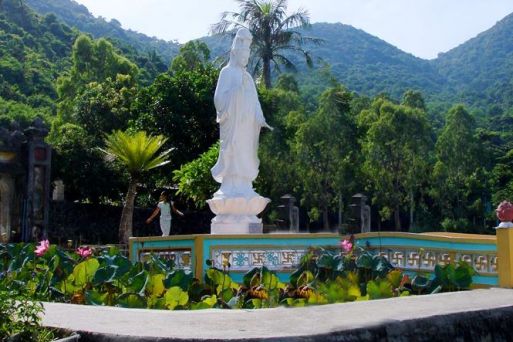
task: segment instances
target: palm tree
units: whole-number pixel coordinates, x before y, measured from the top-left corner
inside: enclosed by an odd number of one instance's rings
[[[129,174],[130,178],[128,190],[122,212],[119,229],[119,241],[126,244],[132,233],[134,203],[137,192],[137,185],[146,171],[162,166],[169,163],[168,156],[171,150],[167,150],[157,155],[158,150],[162,147],[167,140],[162,135],[156,136],[149,136],[143,131],[132,133],[117,131],[116,130],[105,138],[106,148],[101,150],[108,156],[113,159],[117,160],[123,164]]]
[[[308,11],[301,9],[287,17],[286,13],[287,7],[287,0],[236,0],[240,6],[240,12],[222,12],[221,21],[211,27],[212,34],[224,34],[240,27],[247,27],[253,35],[253,48],[256,56],[253,73],[262,72],[265,88],[271,88],[271,63],[279,73],[281,64],[291,71],[296,69],[294,63],[285,56],[284,52],[289,51],[299,52],[304,56],[307,64],[311,67],[312,63],[311,55],[301,47],[307,42],[319,43],[321,40],[303,36],[297,29],[310,26]]]

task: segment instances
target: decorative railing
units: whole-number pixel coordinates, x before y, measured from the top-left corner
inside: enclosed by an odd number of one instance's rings
[[[140,251],[139,256],[139,261],[144,261],[149,258],[152,254],[164,259],[173,261],[175,269],[182,269],[190,271],[193,269],[192,260],[191,249],[169,249],[167,250],[144,250]]]
[[[339,248],[342,237],[336,234],[260,234],[250,235],[187,235],[168,237],[132,238],[130,245],[130,254],[133,261],[143,260],[152,254],[156,254],[167,259],[173,260],[177,268],[191,270],[200,280],[206,269],[206,261],[210,260],[212,267],[221,268],[230,263],[230,271],[235,280],[240,281],[244,273],[256,267],[264,266],[277,272],[280,277],[287,280],[288,274],[298,267],[301,259],[312,246],[328,246],[335,249]],[[478,286],[498,286],[498,266],[496,236],[442,233],[431,233],[421,234],[388,232],[355,234],[355,240],[357,245],[373,250],[387,258],[394,266],[409,272],[433,272],[437,264],[443,265],[463,260],[472,265],[477,273],[474,277],[474,283]]]
[[[490,286],[498,284],[497,253],[496,240],[495,236],[450,233],[427,233],[421,234],[388,232],[374,233],[357,234],[355,238],[358,245],[366,247],[385,257],[392,265],[406,271],[417,272],[433,272],[437,264],[444,265],[464,261],[472,265],[477,274],[474,278],[474,284]]]
[[[237,272],[246,272],[256,267],[260,267],[264,266],[271,270],[279,272],[290,272],[294,270],[299,266],[301,258],[308,252],[306,248],[291,249],[287,247],[283,248],[271,248],[239,249],[235,248],[213,248],[211,252],[211,258],[214,267],[223,268],[223,262],[226,261],[230,264],[230,271]]]

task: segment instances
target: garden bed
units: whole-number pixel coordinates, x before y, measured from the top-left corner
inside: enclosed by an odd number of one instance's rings
[[[383,257],[361,248],[354,248],[352,241],[343,240],[340,250],[314,249],[304,257],[298,269],[291,274],[288,283],[281,282],[274,272],[265,267],[255,268],[244,275],[242,283],[236,283],[230,276],[230,265],[227,260],[221,269],[210,267],[206,272],[204,279],[194,279],[190,272],[174,268],[173,261],[161,259],[153,255],[145,262],[132,263],[114,248],[96,252],[88,247],[80,247],[76,252],[67,252],[45,241],[36,247],[32,244],[20,244],[0,245],[0,291],[12,291],[34,300],[80,304],[101,305],[135,308],[164,309],[206,309],[210,308],[241,309],[267,308],[279,306],[299,306],[357,301],[470,289],[474,269],[464,262],[436,267],[433,278],[420,274],[410,277],[394,267]]]

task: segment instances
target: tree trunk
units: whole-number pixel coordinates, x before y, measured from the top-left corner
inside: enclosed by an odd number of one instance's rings
[[[328,213],[328,209],[329,208],[325,207],[323,209],[323,220],[324,230],[328,231],[330,228]]]
[[[414,222],[414,207],[415,205],[413,195],[413,190],[410,194],[410,217],[409,230],[410,232],[413,230]]]
[[[342,214],[343,200],[342,195],[337,196],[339,197],[338,215],[338,227],[336,227],[340,230],[342,226]]]
[[[263,61],[263,78],[266,89],[270,89],[272,87],[271,80],[271,65],[270,67],[271,62],[269,58],[265,58],[264,56]]]
[[[395,227],[396,231],[401,231],[401,227],[400,212],[399,208],[397,207],[394,212],[395,223]]]
[[[122,212],[119,229],[119,242],[122,244],[128,244],[129,239],[132,235],[133,231],[133,218],[134,204],[137,191],[137,181],[131,178],[129,185],[128,190]]]

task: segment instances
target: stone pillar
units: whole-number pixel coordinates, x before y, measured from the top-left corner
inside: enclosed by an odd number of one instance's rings
[[[11,226],[11,217],[12,201],[14,186],[14,181],[10,175],[5,175],[0,175],[0,243],[6,243],[10,241],[12,227]]]
[[[504,201],[498,206],[496,212],[497,216],[501,223],[496,228],[497,250],[498,264],[499,286],[506,288],[513,288],[513,223],[511,222],[513,219],[513,206],[510,202]]]

